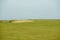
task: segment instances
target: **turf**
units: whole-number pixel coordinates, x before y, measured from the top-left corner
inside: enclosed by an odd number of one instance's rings
[[[28,23],[29,22],[23,23],[12,23],[6,22],[0,23],[0,40],[60,40],[60,20],[33,20],[36,22]]]

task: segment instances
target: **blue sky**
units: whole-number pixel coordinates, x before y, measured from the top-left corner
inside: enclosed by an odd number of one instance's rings
[[[4,19],[8,20],[6,19],[33,19],[37,18],[38,20],[38,18],[43,19],[60,19],[60,15],[59,17],[60,13],[60,0],[0,0],[0,19],[6,20]]]

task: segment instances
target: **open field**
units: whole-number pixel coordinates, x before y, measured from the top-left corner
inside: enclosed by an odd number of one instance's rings
[[[6,21],[5,23],[5,21],[1,23],[0,24],[0,40],[60,40],[60,20],[32,20],[35,22],[31,22],[17,23],[10,23]]]

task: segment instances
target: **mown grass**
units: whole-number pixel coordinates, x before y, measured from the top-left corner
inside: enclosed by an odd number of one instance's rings
[[[23,23],[10,23],[8,22],[0,23],[0,40],[60,40],[60,20],[33,20],[36,22],[28,23],[29,22]]]

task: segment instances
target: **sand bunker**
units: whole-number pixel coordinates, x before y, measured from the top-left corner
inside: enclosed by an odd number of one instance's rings
[[[19,23],[30,22],[35,22],[31,20],[15,20],[11,22],[14,23]]]

